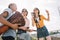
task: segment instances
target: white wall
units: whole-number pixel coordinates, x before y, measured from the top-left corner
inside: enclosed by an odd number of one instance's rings
[[[2,11],[6,8],[7,8],[10,3],[16,3],[18,8],[18,11],[22,12],[20,11],[24,8],[26,8],[29,12],[29,13],[28,17],[30,20],[31,21],[30,17],[31,19],[31,13],[33,10],[33,8],[38,7],[40,10],[42,15],[43,14],[46,18],[47,16],[47,15],[45,11],[46,9],[49,10],[50,14],[50,21],[49,22],[45,21],[45,24],[49,31],[55,30],[59,30],[60,28],[60,20],[59,22],[60,18],[58,10],[58,8],[57,8],[60,4],[59,5],[59,0],[0,0],[0,13],[2,13]],[[31,24],[30,22],[30,27],[34,29]]]

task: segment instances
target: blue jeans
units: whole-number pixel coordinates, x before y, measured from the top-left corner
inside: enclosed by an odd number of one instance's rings
[[[31,40],[31,38],[29,34],[27,33],[21,33],[23,34],[18,34],[18,38],[20,39],[27,40]]]

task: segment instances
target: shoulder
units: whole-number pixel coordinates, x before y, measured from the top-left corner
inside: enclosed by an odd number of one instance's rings
[[[4,12],[12,13],[12,10],[10,8],[6,8],[5,10],[4,8]]]
[[[3,10],[5,11],[11,11],[11,9],[10,8],[6,8],[6,9]]]
[[[39,16],[43,17],[45,16],[41,15]]]
[[[11,9],[7,8],[5,9],[4,10],[1,14],[3,17],[7,17],[10,13]]]
[[[43,17],[43,15],[39,15],[39,17]]]
[[[44,19],[45,17],[43,15],[39,15],[41,16],[39,17]]]

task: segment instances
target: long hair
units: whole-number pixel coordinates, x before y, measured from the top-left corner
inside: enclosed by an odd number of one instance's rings
[[[40,11],[38,8],[34,8],[34,10],[38,10],[38,17],[40,13]]]
[[[33,9],[36,10],[38,10],[38,16],[39,20],[37,20],[35,15],[37,14],[34,13],[35,18],[34,16],[34,20],[36,24],[36,26],[40,27],[39,23],[38,25],[39,21],[40,19],[41,21],[40,14],[40,10],[37,8]]]
[[[34,10],[38,10],[38,14],[39,20],[41,20],[40,17],[40,10],[38,8],[34,8]],[[34,12],[34,17],[36,15]]]

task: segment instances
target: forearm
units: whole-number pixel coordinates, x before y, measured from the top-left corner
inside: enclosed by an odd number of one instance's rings
[[[47,21],[51,20],[50,19],[49,11],[47,9],[46,12],[48,16]]]
[[[32,19],[32,26],[35,26],[36,25],[34,21],[34,19]]]
[[[19,27],[18,29],[23,29],[23,27]]]
[[[5,18],[0,15],[0,22],[5,25],[8,25],[10,28],[12,24],[5,19]]]
[[[48,22],[50,20],[50,16],[48,14]]]
[[[28,30],[27,27],[19,27],[19,29],[26,30],[27,31]]]

